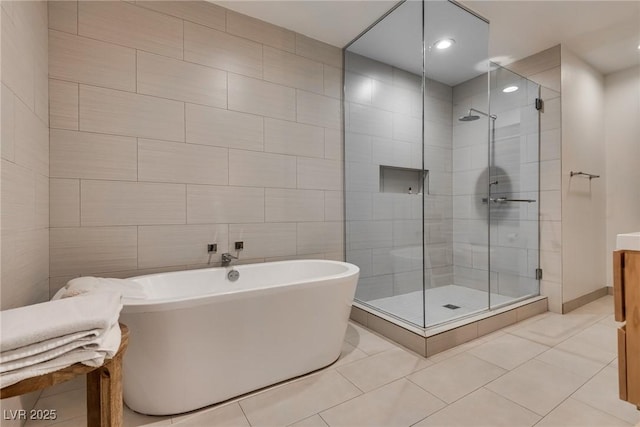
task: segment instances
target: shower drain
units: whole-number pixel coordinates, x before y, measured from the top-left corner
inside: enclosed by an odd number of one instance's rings
[[[447,305],[443,305],[443,307],[453,310],[460,308],[460,307],[453,304],[445,304]]]

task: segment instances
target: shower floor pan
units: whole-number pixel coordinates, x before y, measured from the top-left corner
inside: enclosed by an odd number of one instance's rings
[[[428,357],[543,312],[547,312],[547,297],[537,296],[524,299],[519,299],[492,293],[491,302],[493,309],[486,310],[488,296],[486,292],[455,285],[449,285],[427,290],[425,294],[426,312],[426,323],[431,326],[424,328],[417,326],[422,324],[422,291],[373,300],[364,304],[360,302],[354,302],[351,313],[351,319],[408,348],[424,356]]]

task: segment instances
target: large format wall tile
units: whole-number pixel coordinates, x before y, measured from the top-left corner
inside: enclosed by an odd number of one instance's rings
[[[49,104],[50,120],[50,128],[78,130],[78,116],[79,88],[77,83],[68,82],[50,79],[49,82]]]
[[[220,31],[187,22],[185,22],[185,60],[217,68],[236,73],[259,78],[262,77],[262,45],[258,43]]]
[[[186,140],[190,143],[242,149],[262,151],[263,147],[264,120],[262,116],[191,104],[186,104]]]
[[[180,102],[107,89],[80,85],[80,130],[84,131],[178,141],[184,141],[184,104]]]
[[[77,9],[78,1],[63,1],[48,1],[48,20],[49,28],[73,34],[77,34]]]
[[[51,151],[50,158],[51,177],[62,178],[125,180],[135,181],[137,177],[137,151],[135,138],[82,132],[52,129],[50,133],[50,147]]]
[[[332,190],[338,190],[342,189],[342,166],[340,162],[335,160],[298,157],[297,162],[297,182],[298,188]]]
[[[88,84],[104,87],[129,91],[136,91],[136,54],[134,49],[129,48],[53,30],[49,31],[49,74],[51,78]]]
[[[141,183],[135,182],[108,181],[95,181],[89,180],[81,182],[81,226],[135,225],[186,224],[186,214],[185,210],[186,190],[184,184]]]
[[[238,75],[232,74],[228,74],[228,109],[233,110],[286,120],[295,120],[296,116],[296,100],[295,89]]]
[[[322,126],[328,128],[339,129],[341,125],[341,108],[339,100],[299,90],[297,90],[296,100],[297,112],[297,121],[318,126]]]
[[[83,227],[81,228],[51,228],[50,235],[51,276],[76,276],[91,273],[130,270],[137,268],[137,227]]]
[[[265,133],[265,151],[276,153],[287,154],[310,157],[324,157],[324,129],[319,127],[313,126],[287,121],[272,119],[265,119],[264,129]]]
[[[227,10],[227,32],[271,46],[280,49],[291,52],[295,51],[295,33],[285,29],[263,21],[244,15]]]
[[[321,63],[304,58],[291,53],[265,46],[263,49],[263,57],[264,63],[263,78],[267,81],[310,91],[318,93],[322,93],[324,88],[324,81],[323,66]]]
[[[265,189],[265,222],[272,222],[313,221],[324,221],[324,192],[315,190],[274,189]]]
[[[136,6],[122,1],[79,1],[78,6],[78,34],[87,37],[151,52],[167,56],[181,59],[183,55],[183,21],[179,19]]]
[[[220,254],[228,250],[228,227],[225,223],[215,225],[185,225],[163,226],[139,226],[138,231],[138,268],[150,268],[177,265],[188,265],[205,264],[209,262],[219,262]],[[210,257],[206,246],[211,243],[217,243],[217,254]]]
[[[90,251],[102,239],[101,228],[134,235],[133,246],[112,244],[99,256],[87,260],[88,265],[76,270],[56,256],[50,291],[77,274],[109,274],[121,277],[179,268],[201,268],[218,261],[232,239],[246,241],[242,259],[255,261],[310,257],[342,259],[342,157],[343,145],[340,101],[342,89],[342,50],[207,2],[183,1],[70,2],[50,7],[51,73],[51,113],[43,116],[51,122],[51,184],[43,186],[44,178],[28,174],[28,215],[70,237],[77,252]],[[14,121],[15,104],[27,104],[28,109],[42,110],[46,86],[16,92],[32,103],[28,104],[18,96],[3,96],[3,125]],[[12,127],[3,130],[3,157],[13,161],[25,153],[16,153]],[[36,141],[46,126],[21,119],[20,131]],[[205,244],[218,243],[218,253],[209,257]],[[32,199],[45,199],[52,196],[51,208]],[[32,161],[27,165],[45,173],[45,167]],[[17,53],[23,44],[19,37],[14,44]],[[85,228],[90,235],[72,234]]]
[[[216,29],[224,31],[226,24],[226,9],[205,1],[162,1],[137,0],[136,4],[143,7],[151,9],[189,21],[190,21]]]
[[[137,60],[137,93],[152,95],[159,97],[225,108],[227,103],[227,77],[224,71],[148,53],[138,51]]]
[[[41,175],[48,176],[49,172],[49,155],[48,126],[44,123],[24,104],[18,100],[14,105],[15,109],[14,114],[15,162],[28,168]]]
[[[143,181],[226,185],[228,182],[228,149],[191,144],[139,139],[138,144],[138,180]]]
[[[342,50],[339,48],[319,41],[300,34],[296,34],[296,39],[295,54],[325,63],[334,67],[342,68]]]
[[[256,188],[225,186],[187,185],[187,220],[188,224],[225,223],[242,223],[263,222],[265,218],[264,213],[264,189]]]
[[[76,179],[58,179],[52,178],[49,183],[50,187],[50,209],[49,226],[53,228],[58,227],[80,227],[80,180]]]
[[[260,224],[229,224],[229,242],[244,241],[244,249],[240,254],[242,258],[249,259],[260,257],[290,256],[296,254],[296,223],[264,223]]]
[[[238,150],[229,150],[229,185],[264,187],[295,188],[296,184],[296,157],[285,155]]]

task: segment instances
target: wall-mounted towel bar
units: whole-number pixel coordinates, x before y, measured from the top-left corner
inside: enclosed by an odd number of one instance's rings
[[[600,175],[591,174],[582,172],[582,171],[577,172],[571,171],[570,174],[571,177],[578,175],[580,175],[585,176],[589,178],[589,180],[596,178],[600,178]]]

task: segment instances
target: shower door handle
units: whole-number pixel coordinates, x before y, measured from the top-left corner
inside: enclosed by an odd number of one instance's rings
[[[496,199],[490,199],[495,203],[503,203],[512,202],[531,203],[536,202],[536,200],[532,199],[511,199],[504,197],[500,197]]]
[[[537,201],[533,199],[509,199],[505,197],[500,197],[498,198],[489,198],[491,199],[483,198],[482,201],[483,203],[487,203],[488,200],[494,203],[503,203],[512,202],[529,203],[533,203]]]

